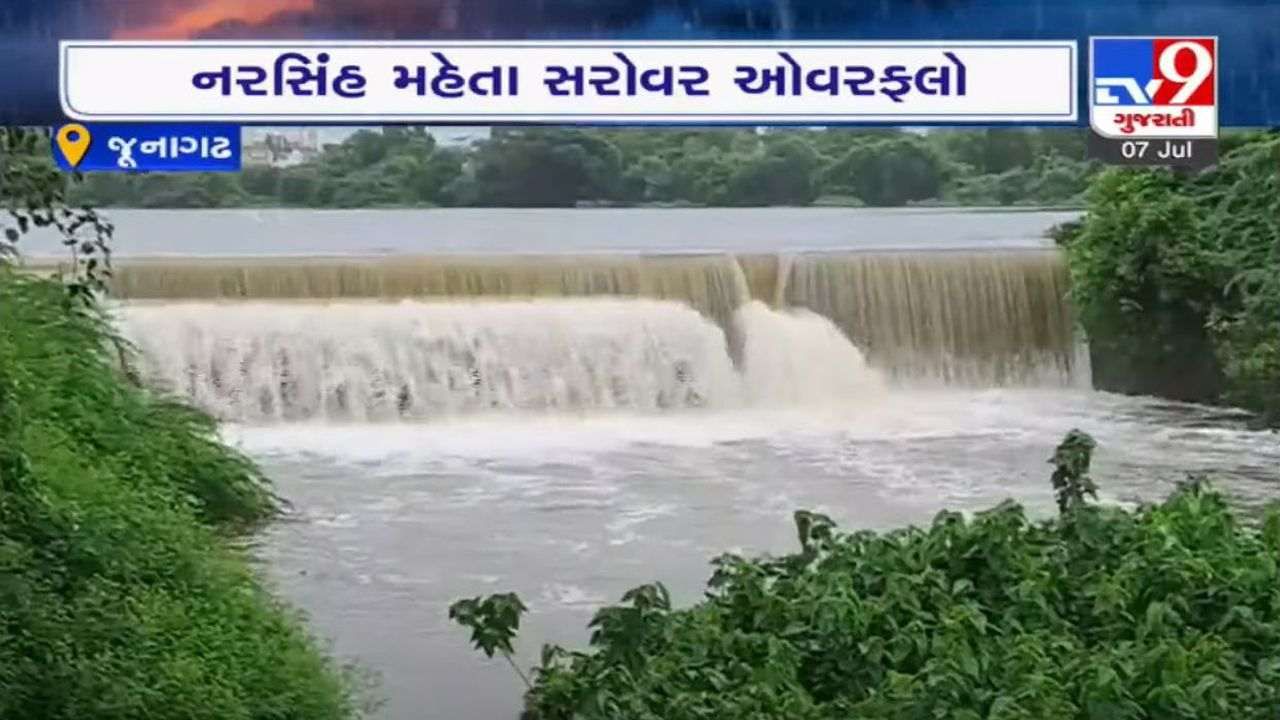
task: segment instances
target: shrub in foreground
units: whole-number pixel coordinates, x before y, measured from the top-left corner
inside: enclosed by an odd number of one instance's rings
[[[1130,511],[1086,503],[1094,491],[1088,473],[1091,438],[1073,431],[1055,455],[1054,484],[1061,512],[1051,520],[1033,521],[1012,501],[971,517],[944,511],[928,527],[886,532],[839,533],[827,517],[803,511],[795,514],[801,549],[788,557],[749,559],[727,554],[717,559],[705,600],[689,609],[672,609],[662,585],[641,586],[596,614],[588,652],[545,647],[526,698],[526,716],[539,719],[598,718],[677,720],[700,718],[872,719],[942,718],[1007,720],[1183,718],[1275,719],[1280,709],[1280,513],[1270,513],[1261,531],[1240,525],[1222,498],[1201,482],[1188,483],[1165,502]],[[509,655],[522,604],[513,595],[461,601],[454,606],[454,618],[471,628],[478,649]]]
[[[24,277],[0,265],[0,719],[89,720],[156,718],[227,720],[326,720],[354,716],[353,689],[342,671],[327,659],[291,612],[272,599],[222,535],[229,528],[265,518],[274,510],[271,493],[250,462],[218,443],[209,420],[197,412],[156,397],[127,381],[118,368],[117,347],[103,318],[68,295],[61,284]]]

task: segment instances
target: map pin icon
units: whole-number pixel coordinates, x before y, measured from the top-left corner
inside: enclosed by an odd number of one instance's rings
[[[56,137],[57,144],[68,164],[73,168],[77,167],[87,153],[91,140],[91,136],[87,128],[80,124],[72,123],[61,126],[58,131]]]

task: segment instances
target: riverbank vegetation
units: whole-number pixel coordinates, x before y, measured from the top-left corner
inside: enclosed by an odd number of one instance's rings
[[[78,308],[61,283],[21,276],[0,264],[0,717],[78,720],[169,718],[321,720],[354,717],[353,686],[306,633],[298,618],[261,588],[241,552],[232,549],[228,532],[271,515],[275,504],[269,489],[250,461],[218,443],[209,417],[134,386],[120,372],[110,327],[96,311]]]
[[[926,527],[887,532],[839,532],[828,517],[800,511],[795,517],[801,550],[791,555],[750,559],[728,554],[717,559],[704,601],[676,610],[661,584],[641,586],[595,614],[588,651],[545,647],[526,696],[527,719],[611,718],[678,720],[701,718],[875,719],[933,718],[1046,720],[1233,717],[1245,720],[1271,720],[1280,705],[1280,510],[1268,513],[1261,528],[1243,526],[1219,495],[1201,481],[1189,482],[1163,503],[1130,510],[1094,504],[1088,461],[1094,442],[1084,433],[1072,432],[1053,456],[1058,516],[1034,522],[1012,501],[970,517],[943,511]],[[459,601],[452,612],[482,652],[510,654],[523,604],[513,595]]]
[[[1229,403],[1258,412],[1263,421],[1280,425],[1280,134],[1261,133],[1233,139],[1218,167],[1201,174],[1178,174],[1163,170],[1107,170],[1092,183],[1085,221],[1058,233],[1069,260],[1075,306],[1090,341],[1096,388],[1195,401]]]
[[[912,204],[1065,206],[1081,204],[1089,179],[1100,167],[1085,159],[1085,135],[1076,129],[937,130],[924,134],[896,129],[771,129],[712,129],[494,128],[490,136],[464,147],[442,147],[420,126],[358,131],[340,143],[327,145],[319,155],[292,167],[246,166],[241,174],[95,174],[77,191],[76,200],[98,206],[147,207],[565,207],[580,205],[732,206],[798,205],[893,206]]]
[[[249,460],[219,442],[210,417],[138,385],[128,371],[132,356],[93,297],[94,284],[107,272],[102,251],[110,226],[90,212],[65,205],[65,178],[32,161],[35,150],[47,148],[48,136],[7,128],[0,137],[0,197],[7,211],[0,251],[0,718],[55,720],[135,720],[139,718],[230,720],[334,720],[355,717],[359,709],[353,677],[327,657],[292,611],[266,593],[236,543],[237,532],[273,516],[278,504],[267,483]],[[18,272],[6,260],[16,252],[22,234],[37,226],[58,226],[82,261],[75,276],[53,281]]]

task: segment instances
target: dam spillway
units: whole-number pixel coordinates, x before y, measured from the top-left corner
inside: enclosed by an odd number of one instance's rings
[[[113,280],[115,297],[126,301],[125,332],[142,347],[151,377],[224,418],[290,420],[314,418],[422,418],[490,410],[660,409],[692,405],[724,406],[794,397],[777,376],[779,367],[788,367],[796,388],[812,388],[812,375],[838,365],[828,385],[862,377],[861,362],[891,382],[932,385],[1065,387],[1087,383],[1087,367],[1074,336],[1064,264],[1056,252],[910,252],[780,255],[544,256],[143,261],[120,265]],[[845,346],[833,342],[808,316],[821,317]],[[799,391],[805,397],[820,398],[821,390]],[[762,361],[762,346],[777,351]]]

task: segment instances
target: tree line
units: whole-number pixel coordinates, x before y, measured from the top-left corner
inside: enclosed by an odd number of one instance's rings
[[[201,208],[228,207],[570,207],[583,205],[740,206],[790,205],[895,206],[919,204],[1064,206],[1082,204],[1085,189],[1100,167],[1085,159],[1085,132],[1075,129],[938,129],[925,133],[899,129],[718,129],[494,128],[490,137],[465,147],[444,147],[422,127],[391,127],[359,131],[340,143],[326,145],[316,158],[292,167],[247,165],[240,174],[92,174],[75,192],[76,201],[94,206]]]

